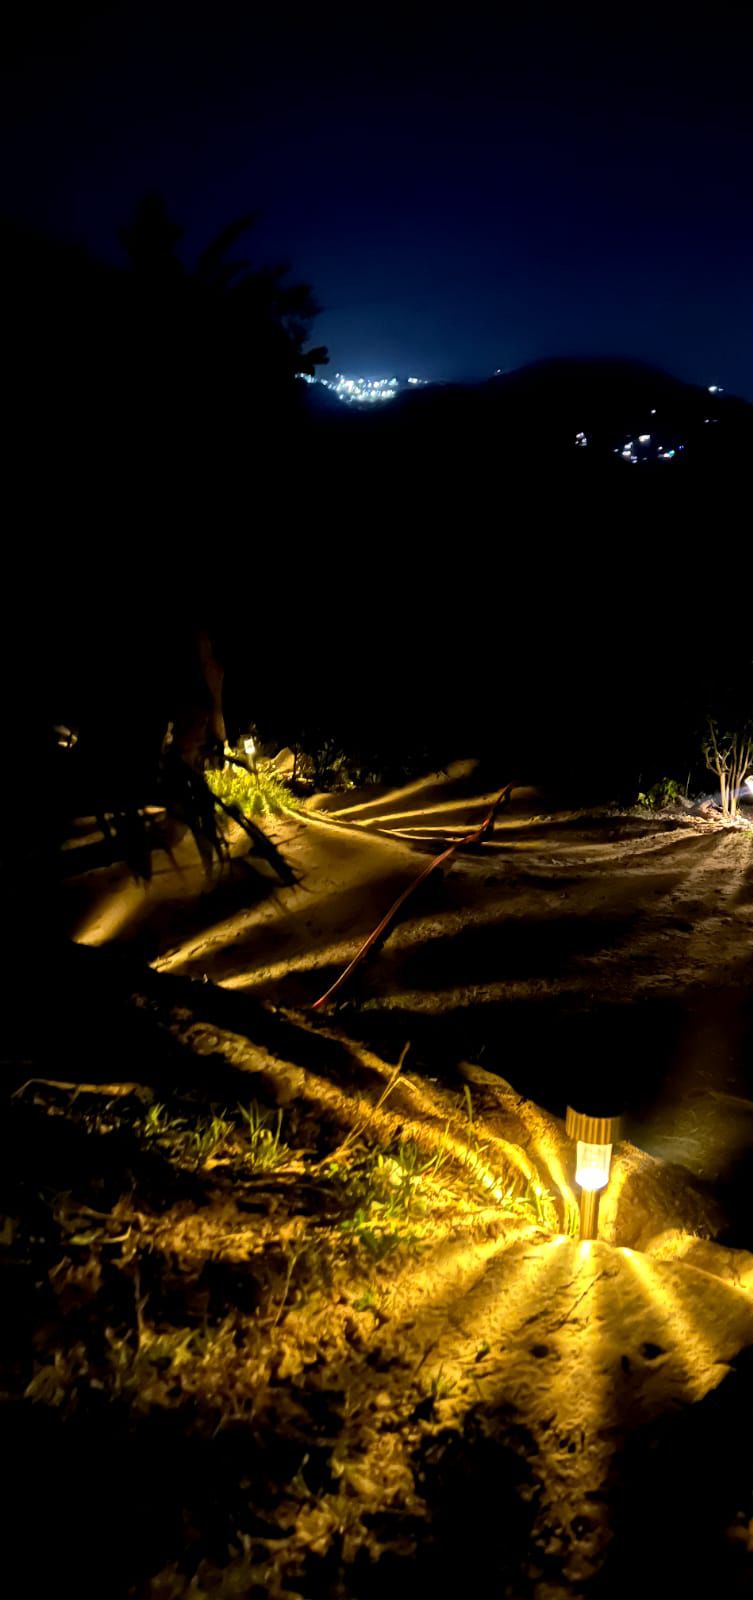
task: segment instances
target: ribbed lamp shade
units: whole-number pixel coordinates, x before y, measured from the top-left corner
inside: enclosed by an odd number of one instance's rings
[[[599,1117],[575,1111],[572,1107],[568,1107],[566,1114],[566,1133],[571,1139],[593,1144],[613,1144],[620,1138],[620,1117]]]

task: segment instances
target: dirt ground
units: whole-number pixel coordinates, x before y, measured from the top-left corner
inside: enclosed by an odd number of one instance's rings
[[[287,889],[237,856],[208,879],[190,841],[177,839],[145,887],[114,866],[70,875],[64,917],[79,943],[59,981],[79,1072],[54,1071],[60,1016],[27,1020],[28,1059],[14,1063],[2,1186],[12,1314],[5,1326],[3,1419],[7,1451],[31,1443],[31,1468],[17,1472],[9,1511],[20,1528],[31,1502],[50,1536],[19,1564],[25,1593],[48,1593],[64,1576],[81,1596],[297,1596],[305,1600],[375,1600],[386,1593],[490,1593],[525,1600],[599,1600],[630,1593],[741,1596],[753,1591],[753,1486],[748,1447],[753,1416],[753,1238],[747,1200],[753,1146],[750,967],[753,926],[753,833],[686,817],[544,811],[543,796],[519,789],[488,841],[430,881],[330,1010],[309,1010],[430,854],[480,821],[489,803],[469,762],[396,793],[328,797],[270,827],[298,877]],[[595,1242],[576,1238],[572,1153],[561,1119],[584,1061],[610,1074],[626,1112]]]
[[[690,816],[542,811],[542,796],[520,787],[483,848],[459,856],[411,902],[379,954],[364,966],[337,1000],[337,1024],[357,1038],[394,1051],[410,1038],[418,1067],[452,1079],[457,1061],[467,1057],[500,1072],[525,1093],[562,1113],[584,1059],[615,1081],[629,1132],[643,1148],[715,1182],[729,1177],[753,1138],[753,1013],[749,985],[753,935],[753,828],[728,829]],[[208,884],[192,843],[179,846],[175,863],[159,856],[153,883],[142,888],[116,868],[82,884],[74,920],[77,936],[92,944],[115,938],[133,941],[157,969],[203,979],[280,1006],[308,1007],[326,990],[397,895],[415,876],[423,858],[479,823],[494,796],[479,793],[473,763],[459,762],[447,772],[384,795],[319,796],[302,819],[286,819],[268,828],[295,868],[297,887],[262,894],[255,904],[240,864]]]

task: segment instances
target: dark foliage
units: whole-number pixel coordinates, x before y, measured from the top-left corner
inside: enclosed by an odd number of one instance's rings
[[[255,720],[267,744],[288,744],[311,757],[316,783],[395,781],[461,754],[483,755],[493,781],[509,777],[556,780],[569,792],[634,795],[664,775],[702,778],[701,737],[710,706],[724,719],[750,665],[749,558],[744,520],[753,408],[631,363],[541,363],[472,389],[449,386],[417,391],[373,416],[318,402],[325,392],[296,382],[293,373],[323,357],[304,348],[314,300],[279,269],[251,269],[244,251],[250,217],[231,224],[188,271],[179,254],[180,231],[158,200],[150,199],[122,234],[130,267],[116,272],[76,251],[6,230],[4,239],[10,493],[16,506],[2,622],[11,751],[42,747],[52,721],[69,719],[96,756],[97,769],[140,793],[142,759],[153,773],[166,723],[196,692],[195,626],[206,628],[225,671],[224,702],[231,737]],[[686,442],[683,459],[630,467],[612,452],[655,409],[668,439]],[[590,437],[587,450],[573,447],[580,429]]]

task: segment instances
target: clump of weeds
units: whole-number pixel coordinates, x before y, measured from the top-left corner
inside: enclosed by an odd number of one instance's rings
[[[193,1123],[184,1115],[170,1115],[163,1104],[155,1103],[150,1106],[143,1123],[143,1132],[147,1140],[155,1143],[177,1164],[199,1169],[223,1156],[238,1162],[246,1172],[254,1173],[273,1170],[285,1161],[291,1152],[281,1138],[282,1112],[274,1113],[252,1101],[248,1106],[237,1106],[237,1121],[226,1112],[198,1117]]]

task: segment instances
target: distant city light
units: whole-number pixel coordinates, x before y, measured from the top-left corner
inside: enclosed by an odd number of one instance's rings
[[[321,380],[342,402],[361,404],[379,402],[392,399],[397,389],[397,379],[356,377],[352,379],[338,374],[334,383],[329,383],[325,380]]]
[[[614,445],[613,453],[632,464],[649,464],[657,460],[669,461],[675,458],[678,451],[684,450],[684,444],[677,444],[665,448],[663,443],[656,441],[652,433],[644,432],[639,434],[635,440],[629,438],[622,447]],[[655,408],[650,414],[655,415]]]
[[[427,385],[429,381],[414,374],[406,377],[388,376],[350,376],[338,371],[328,378],[302,373],[296,375],[309,384],[319,384],[346,405],[364,408],[391,400],[399,393]],[[631,438],[623,439],[623,445],[612,446],[612,453],[633,465],[676,460],[679,453],[686,450],[685,444],[676,441],[667,447],[657,440],[652,432],[644,431]],[[584,430],[577,430],[574,440],[575,447],[584,448],[594,442]],[[722,385],[706,385],[709,394],[723,394]],[[703,419],[706,425],[718,424],[719,417],[708,417]],[[657,416],[657,407],[650,407],[651,418]],[[502,375],[505,369],[497,368],[494,375]]]
[[[405,386],[424,386],[427,380],[414,376],[409,377],[405,383],[396,376],[386,377],[368,377],[362,376],[350,377],[337,371],[332,380],[321,377],[311,378],[308,374],[301,373],[297,375],[308,383],[318,383],[346,404],[370,404],[390,400]]]
[[[332,387],[333,391],[342,401],[359,404],[379,402],[392,399],[396,391],[398,381],[381,378],[372,379],[359,377],[354,379],[340,378]]]

